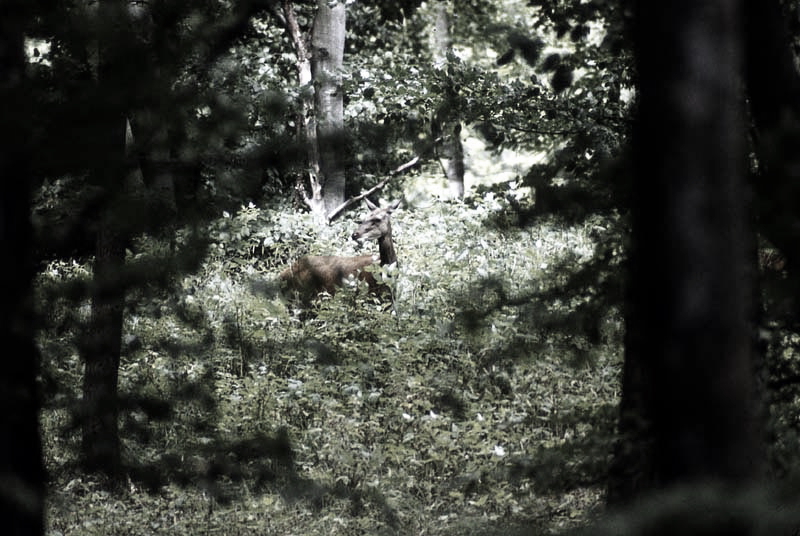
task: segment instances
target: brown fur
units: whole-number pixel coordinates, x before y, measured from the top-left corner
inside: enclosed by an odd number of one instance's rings
[[[368,276],[375,281],[368,272],[361,271],[363,268],[376,263],[372,255],[353,257],[325,256],[306,256],[299,259],[289,267],[281,272],[280,277],[290,289],[301,293],[312,292],[316,294],[324,291],[334,295],[336,291],[350,275],[355,275],[363,280]]]
[[[306,256],[299,259],[289,267],[282,271],[279,277],[287,287],[296,293],[303,301],[308,302],[323,291],[333,295],[349,276],[353,276],[368,283],[371,293],[381,295],[387,293],[389,287],[377,283],[372,273],[363,269],[378,262],[372,254],[354,257],[332,256]],[[367,201],[368,206],[372,211],[362,222],[352,236],[354,240],[362,241],[374,239],[378,241],[380,257],[379,262],[381,266],[397,262],[391,232],[390,216],[393,210],[399,206],[399,201],[388,207],[380,208]]]

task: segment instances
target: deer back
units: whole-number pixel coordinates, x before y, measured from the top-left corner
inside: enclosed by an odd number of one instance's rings
[[[354,257],[326,256],[306,256],[299,259],[280,274],[280,278],[286,283],[288,287],[304,296],[312,297],[321,292],[325,291],[332,295],[336,292],[337,287],[342,286],[347,277],[354,276],[367,280],[367,276],[374,281],[371,274],[361,269],[376,262],[372,254]]]

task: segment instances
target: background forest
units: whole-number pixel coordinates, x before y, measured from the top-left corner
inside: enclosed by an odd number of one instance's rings
[[[2,195],[4,373],[0,379],[0,515],[12,534],[732,534],[798,534],[800,457],[798,286],[800,282],[800,72],[800,16],[796,2],[541,0],[342,1],[338,0],[6,0],[0,13],[0,167]],[[350,278],[335,292],[298,300],[278,275],[303,255],[365,256],[380,251],[375,242],[353,240],[368,202],[389,206],[396,259],[367,269],[389,292],[375,295],[359,278]]]

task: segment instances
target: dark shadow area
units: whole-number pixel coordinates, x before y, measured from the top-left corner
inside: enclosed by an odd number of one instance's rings
[[[618,252],[623,237],[612,234],[599,235],[595,255],[588,261],[578,264],[572,259],[566,258],[543,273],[541,279],[529,282],[529,287],[541,289],[510,295],[505,282],[497,278],[484,279],[477,284],[461,300],[464,304],[456,323],[470,333],[488,328],[487,319],[496,312],[509,309],[516,312],[515,325],[521,336],[515,341],[505,346],[494,349],[485,356],[487,363],[512,357],[518,359],[534,356],[546,346],[552,345],[555,340],[569,351],[565,355],[572,355],[576,365],[590,361],[592,349],[604,343],[621,339],[619,315],[623,306],[624,260]],[[479,309],[473,304],[481,304]]]

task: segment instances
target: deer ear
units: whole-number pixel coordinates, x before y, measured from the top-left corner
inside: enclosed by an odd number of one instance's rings
[[[379,207],[378,206],[371,202],[369,199],[365,197],[364,200],[366,204],[370,210],[375,210]]]
[[[400,199],[396,199],[389,207],[390,211],[392,211],[396,209],[400,206],[401,201]]]

